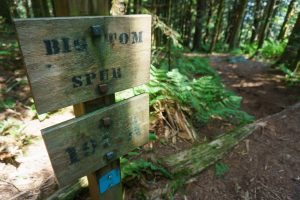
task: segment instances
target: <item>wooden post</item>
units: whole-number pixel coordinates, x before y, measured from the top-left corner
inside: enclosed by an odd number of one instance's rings
[[[120,159],[117,160],[104,167],[93,173],[87,176],[89,184],[89,189],[92,200],[122,199],[122,187],[121,183],[115,186],[104,193],[100,195],[99,186],[99,179],[105,174],[115,168],[120,168]],[[90,101],[73,105],[73,108],[75,116],[78,117],[88,113],[112,104],[115,103],[115,94],[110,95],[106,96]],[[108,1],[101,1],[97,1],[99,8],[99,4],[105,5],[99,9],[98,15],[109,15],[109,8],[107,4]],[[60,0],[59,1],[55,0],[54,3],[58,9],[55,9],[56,13],[55,12],[56,16],[66,16],[64,9],[60,7],[61,3],[67,3]],[[81,8],[70,6],[70,0],[68,6],[69,11],[68,14],[73,16],[77,14],[79,15],[83,12]],[[90,9],[86,9],[85,12],[86,15],[90,14],[91,15],[96,14]],[[92,5],[85,6],[85,8],[93,7],[93,3]],[[81,1],[81,3],[89,3],[86,1]],[[89,13],[92,11],[94,13]]]
[[[82,0],[68,0],[68,2],[60,0],[54,0],[55,13],[56,16],[67,16],[69,13],[69,16],[82,15],[83,13],[86,15],[94,15],[96,14],[104,16],[109,14],[109,5],[107,0],[103,0],[93,1],[90,5],[88,1]],[[122,188],[121,181],[119,184],[108,190],[105,193],[101,194],[99,190],[99,179],[105,174],[115,168],[120,168],[120,159],[117,160],[87,176],[89,185],[89,189],[92,200],[118,200],[123,198],[122,192]],[[90,101],[73,105],[73,108],[75,116],[78,117],[88,113],[112,104],[115,103],[115,94],[110,95],[106,96]],[[85,4],[84,8],[80,7],[72,6],[70,5],[80,5]],[[118,15],[122,14],[119,12],[113,12],[113,14]],[[68,10],[67,14],[65,9],[69,9]],[[65,5],[65,7],[61,5]],[[97,11],[97,7],[99,8]],[[78,2],[71,2],[76,1]]]
[[[118,168],[120,168],[120,159],[117,159],[117,160],[87,176],[89,185],[89,190],[92,200],[111,200],[109,199],[117,200],[122,199],[122,188],[121,181],[119,184],[108,190],[105,193],[101,194],[99,190],[99,179],[105,174],[113,169]],[[115,96],[114,94],[103,97],[94,100],[83,103],[77,104],[73,106],[75,116],[78,117],[93,111],[104,107],[113,104],[115,101]]]
[[[21,19],[15,20],[19,41],[25,64],[36,108],[39,114],[51,111],[68,106],[73,105],[76,118],[63,122],[41,130],[44,141],[58,182],[61,187],[72,183],[79,178],[89,174],[88,177],[92,199],[122,199],[122,193],[119,158],[137,147],[147,143],[149,130],[149,96],[144,94],[116,103],[114,93],[149,82],[151,46],[151,15],[140,15],[138,16],[107,17],[101,16],[48,18],[30,19]],[[118,15],[124,13],[126,9],[125,3],[120,1],[114,1],[113,13]],[[84,8],[90,8],[89,2]],[[73,0],[67,0],[68,4]]]

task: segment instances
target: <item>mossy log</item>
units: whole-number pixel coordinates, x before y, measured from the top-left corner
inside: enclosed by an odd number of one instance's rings
[[[279,116],[283,116],[287,112],[289,112],[296,109],[300,109],[300,103],[298,103],[274,115],[270,115],[266,117],[256,121],[250,124],[236,129],[232,131],[225,134],[221,135],[212,141],[207,143],[201,144],[181,152],[175,154],[168,157],[163,160],[164,166],[166,166],[173,175],[180,174],[185,175],[185,180],[200,172],[223,157],[227,153],[237,144],[242,140],[249,136],[255,131],[266,126],[268,121]]]
[[[47,200],[70,200],[74,199],[75,196],[81,191],[86,188],[86,189],[88,188],[88,184],[87,177],[84,177],[80,179],[75,184],[64,187],[60,189],[50,196]]]
[[[186,150],[170,156],[164,160],[164,164],[169,170],[174,175],[178,174],[182,174],[185,176],[192,176],[200,172],[204,169],[223,157],[225,153],[227,153],[234,146],[240,141],[251,134],[258,128],[264,126],[263,122],[251,124],[220,136],[214,140],[208,143],[201,144]]]

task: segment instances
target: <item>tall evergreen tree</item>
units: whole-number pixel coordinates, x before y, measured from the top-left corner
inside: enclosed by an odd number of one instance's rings
[[[32,8],[34,16],[35,17],[49,17],[50,15],[49,9],[48,2],[47,0],[31,0],[32,4]]]
[[[300,49],[300,11],[297,18],[297,19],[290,36],[289,37],[288,43],[281,57],[276,63],[276,65],[283,64],[291,70],[294,70],[296,67],[300,59],[300,53],[299,55]]]
[[[263,45],[264,41],[266,37],[267,32],[269,28],[270,23],[270,19],[273,14],[275,7],[276,1],[279,1],[277,0],[269,0],[266,7],[265,6],[264,14],[263,16],[261,25],[258,36],[258,48],[256,49],[260,49]]]
[[[10,24],[11,22],[12,24],[12,20],[10,12],[10,8],[9,4],[7,0],[3,0],[1,1],[0,12],[0,16],[2,16],[5,20],[5,22]]]
[[[229,49],[231,49],[231,50],[238,47],[238,42],[241,30],[240,31],[243,19],[247,4],[248,1],[246,0],[241,0],[237,1],[235,6],[233,12],[231,19],[231,25],[229,28],[228,35],[228,39],[227,41],[229,45]]]
[[[210,44],[209,52],[212,52],[214,49],[221,30],[223,14],[224,6],[224,0],[220,0],[219,3],[217,14],[216,22],[215,24],[214,31],[212,35],[211,46]]]
[[[197,14],[195,22],[195,31],[193,41],[193,50],[197,50],[197,51],[201,50],[202,35],[203,23],[204,20],[203,20],[206,8],[206,0],[197,0],[197,10],[196,8]]]
[[[258,32],[259,24],[262,13],[262,4],[261,0],[255,0],[255,4],[253,12],[253,23],[251,36],[250,41],[250,43],[253,43],[255,40],[257,36]]]
[[[280,29],[279,35],[278,35],[277,39],[279,40],[283,40],[285,36],[286,33],[288,20],[290,19],[292,12],[293,11],[296,0],[291,0],[288,7],[284,20]]]

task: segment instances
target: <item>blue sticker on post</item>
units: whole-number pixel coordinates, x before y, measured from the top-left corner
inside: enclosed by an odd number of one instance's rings
[[[99,187],[100,193],[104,193],[105,192],[112,187],[119,184],[121,180],[120,171],[120,169],[118,168],[110,171],[103,176],[99,179]]]

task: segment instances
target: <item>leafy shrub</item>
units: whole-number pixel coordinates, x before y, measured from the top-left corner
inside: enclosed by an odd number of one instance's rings
[[[230,120],[235,119],[241,122],[249,122],[252,118],[244,112],[239,110],[241,99],[233,93],[225,89],[224,85],[220,81],[215,71],[208,65],[201,67],[197,70],[195,66],[190,65],[189,68],[194,69],[194,72],[198,72],[202,74],[202,77],[190,80],[185,74],[180,72],[181,67],[168,72],[168,71],[151,66],[151,80],[147,86],[141,89],[150,94],[150,105],[153,106],[160,101],[171,100],[177,102],[184,107],[183,109],[190,112],[189,117],[194,118],[201,123],[205,123],[210,119],[214,117],[219,117]],[[194,61],[194,63],[199,63],[199,61]]]
[[[2,111],[6,109],[10,109],[14,108],[16,104],[14,99],[10,98],[8,98],[2,101],[1,99],[0,104],[0,111]]]
[[[278,67],[285,75],[285,80],[287,83],[287,84],[292,86],[295,85],[300,84],[300,71],[298,71],[299,67],[299,63],[297,67],[294,71],[292,71],[288,68],[283,65],[281,65]]]
[[[242,44],[241,45],[241,50],[242,50],[244,54],[253,55],[256,53],[257,47],[258,47],[256,43],[248,44],[244,43]]]
[[[162,64],[160,70],[152,65],[150,70],[151,74],[150,82],[146,85],[134,89],[134,93],[137,94],[146,92],[150,94],[151,126],[158,136],[164,134],[166,139],[171,137],[174,144],[176,141],[176,137],[180,131],[187,134],[192,141],[197,140],[198,136],[194,127],[197,123],[197,127],[202,126],[210,120],[216,118],[238,125],[247,123],[253,120],[253,117],[244,112],[239,110],[241,99],[242,98],[225,89],[224,85],[221,83],[220,78],[215,70],[211,68],[207,60],[203,58],[186,58],[182,56],[175,61],[177,68],[168,71],[166,65]],[[169,132],[171,134],[165,134]]]
[[[286,40],[281,42],[282,41],[273,40],[269,39],[264,42],[264,46],[263,47],[260,51],[261,56],[266,59],[276,59],[280,57],[284,51],[285,47],[287,43],[287,41]]]
[[[220,163],[216,163],[215,168],[215,175],[218,177],[223,177],[225,173],[229,171],[229,166],[223,163],[219,162]]]
[[[171,178],[172,176],[166,169],[162,167],[157,164],[155,164],[152,162],[147,161],[143,159],[136,160],[129,162],[124,157],[122,163],[123,163],[121,172],[122,178],[123,179],[129,181],[127,180],[137,179],[141,179],[143,175],[154,175],[154,172],[157,176],[157,172],[160,176],[164,176],[168,178]]]

